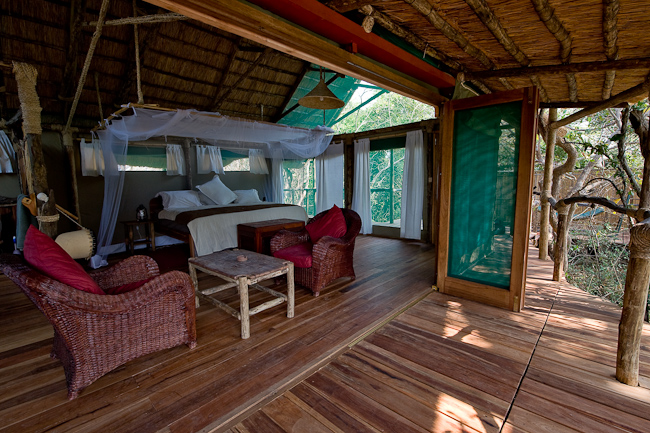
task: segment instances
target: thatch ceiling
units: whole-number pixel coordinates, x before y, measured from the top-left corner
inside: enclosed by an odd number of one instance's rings
[[[239,0],[136,0],[137,16],[180,12],[193,18],[137,25],[144,102],[169,107],[218,111],[227,115],[270,121],[278,120],[311,62],[323,64],[333,69],[435,104],[451,94],[448,89],[425,78],[431,61],[450,75],[436,77],[436,83],[452,83],[459,71],[478,88],[491,92],[537,85],[544,101],[565,106],[594,104],[647,81],[650,64],[650,12],[647,0],[546,0],[252,0],[248,3]],[[28,62],[38,68],[38,89],[45,122],[65,124],[103,0],[0,0],[0,115],[7,120],[19,107],[16,84],[10,66],[12,61]],[[102,118],[107,116],[125,103],[138,101],[133,25],[106,24],[94,54],[73,123],[80,126],[86,118],[95,124],[100,118],[98,99],[102,100]],[[372,46],[379,38],[385,42],[383,59],[362,51],[368,46],[361,42],[357,53],[354,37],[344,41],[325,42],[314,50],[303,28],[323,36],[307,22],[298,24],[293,42],[281,26],[297,24],[301,10],[308,10],[341,29],[357,31],[364,20],[367,26],[374,19]],[[108,21],[134,16],[133,0],[109,0]],[[393,64],[381,69],[386,52],[413,55],[411,69]],[[265,14],[262,22],[252,12]]]
[[[227,115],[271,121],[279,115],[309,66],[306,62],[193,20],[177,20],[138,25],[139,49],[144,103],[174,108],[190,108],[219,112]],[[47,123],[65,123],[95,27],[92,23],[98,19],[101,0],[28,0],[24,1],[2,0],[0,15],[0,59],[5,65],[17,60],[34,65],[38,71],[37,90],[43,110],[43,120]],[[123,104],[137,101],[134,25],[105,25],[93,56],[73,124],[80,125],[86,119],[95,124],[100,120],[98,99],[102,100],[102,118],[110,115]],[[6,120],[20,107],[15,79],[10,67],[0,68],[5,92],[0,93],[1,115]],[[133,0],[111,0],[106,21],[133,16]],[[137,5],[138,15],[164,14],[169,12],[138,0]],[[75,31],[75,15],[80,25]]]

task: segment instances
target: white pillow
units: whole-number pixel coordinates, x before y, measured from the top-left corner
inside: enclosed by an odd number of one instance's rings
[[[259,198],[257,189],[251,189],[249,190],[235,190],[234,192],[237,196],[235,203],[240,204],[252,204],[263,203]]]
[[[198,189],[210,199],[219,205],[223,205],[228,204],[232,202],[237,199],[237,195],[233,192],[226,186],[222,182],[216,174],[212,180],[202,185],[197,186],[197,190]]]
[[[200,201],[201,201],[202,205],[211,206],[213,206],[217,204],[203,193],[199,191],[198,193]]]
[[[162,197],[163,205],[163,209],[172,209],[202,206],[202,204],[196,191],[186,190],[180,191],[162,191],[157,194]]]

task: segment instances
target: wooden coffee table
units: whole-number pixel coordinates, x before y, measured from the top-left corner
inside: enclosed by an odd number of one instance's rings
[[[292,262],[245,250],[225,250],[202,256],[188,259],[190,275],[195,288],[197,308],[201,299],[207,301],[229,313],[241,321],[241,339],[247,339],[250,335],[250,316],[287,301],[287,318],[294,317],[295,296],[294,275],[294,266]],[[220,301],[209,296],[232,287],[237,287],[240,298],[240,307],[239,311]],[[224,284],[206,289],[199,290],[197,275],[197,270],[216,276],[228,282]],[[287,274],[287,295],[258,284],[258,282],[276,277]],[[264,291],[276,298],[249,309],[249,287]],[[237,256],[245,256],[247,261],[238,261]]]

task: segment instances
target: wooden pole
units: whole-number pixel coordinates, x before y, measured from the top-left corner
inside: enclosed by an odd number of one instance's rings
[[[544,170],[543,185],[541,195],[540,237],[539,242],[539,258],[542,260],[548,260],[548,255],[549,236],[550,204],[547,198],[551,197],[551,192],[554,163],[554,152],[557,133],[557,129],[551,126],[557,119],[557,109],[551,108],[549,111],[549,126],[547,130],[545,166]]]
[[[193,180],[191,166],[192,166],[190,158],[191,153],[190,150],[191,141],[189,138],[185,138],[183,145],[183,149],[185,162],[186,178],[186,184],[188,189],[193,189]]]
[[[41,231],[51,237],[57,235],[57,226],[58,214],[56,210],[53,192],[49,190],[45,162],[42,150],[41,129],[41,108],[36,89],[37,70],[32,66],[24,63],[14,62],[14,69],[23,116],[23,124],[24,136],[23,143],[28,183],[28,191],[36,194],[45,193],[52,198],[46,202],[38,201],[40,227]]]
[[[638,386],[639,370],[639,356],[643,326],[643,319],[646,307],[650,277],[650,222],[646,221],[636,225],[630,230],[630,259],[627,271],[622,313],[619,325],[619,333],[616,368],[616,377],[618,381],[633,386]]]
[[[564,278],[565,268],[565,259],[567,248],[567,244],[569,221],[568,217],[570,206],[562,205],[564,206],[559,206],[557,210],[558,214],[557,237],[554,250],[554,262],[553,281],[560,281]]]

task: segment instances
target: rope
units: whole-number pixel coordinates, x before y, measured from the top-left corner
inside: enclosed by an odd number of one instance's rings
[[[139,40],[138,25],[134,23],[134,35],[135,49],[136,71],[136,75],[138,100],[138,104],[143,104],[144,102],[141,83],[141,67],[140,63]],[[137,15],[136,4],[136,0],[133,1],[134,15],[134,19]]]
[[[97,44],[101,36],[103,23],[106,16],[110,0],[103,0],[100,11],[96,29],[93,35],[87,54],[83,68],[80,77],[70,112],[64,131],[67,131],[70,127],[74,115],[83,89],[91,61]]]
[[[99,79],[99,75],[97,71],[96,71],[94,75],[95,80],[95,84],[98,102],[98,107],[99,111],[100,123],[103,119],[103,110],[100,92],[99,83],[98,84]]]
[[[59,220],[59,216],[60,215],[57,214],[53,215],[40,215],[36,216],[36,218],[39,224],[39,230],[43,231],[42,230],[42,224],[45,223],[53,223],[58,221]]]
[[[41,117],[40,115],[42,110],[36,90],[36,85],[38,72],[34,66],[25,63],[17,62],[13,62],[13,70],[17,84],[20,103],[22,112],[23,122],[23,127],[26,134],[41,134],[42,130],[41,125]]]
[[[112,20],[108,20],[104,22],[103,26],[113,26],[133,24],[154,23],[170,22],[189,19],[189,17],[176,13],[169,13],[165,14],[148,15],[135,17],[130,17]],[[90,22],[88,23],[84,23],[85,26],[95,26],[98,22]]]

